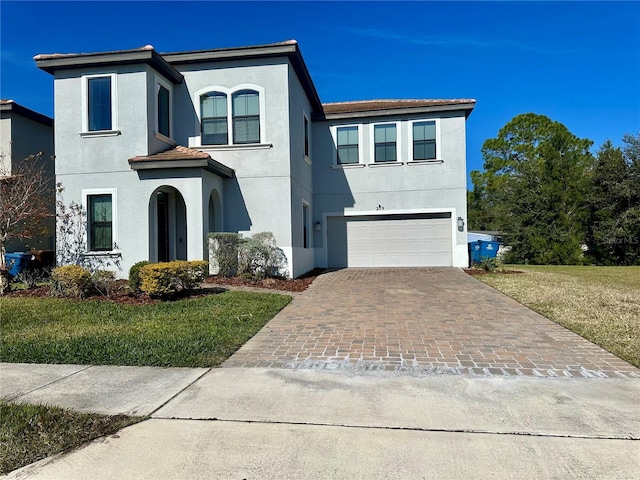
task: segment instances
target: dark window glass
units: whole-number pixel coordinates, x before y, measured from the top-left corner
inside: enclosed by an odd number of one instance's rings
[[[310,228],[309,207],[303,204],[303,248],[310,248],[310,238],[309,240],[310,232]]]
[[[112,220],[112,197],[109,193],[99,195],[91,195],[87,197],[88,203],[89,251],[110,251],[113,247]]]
[[[158,132],[167,137],[170,137],[170,100],[169,91],[164,87],[160,85],[158,93]]]
[[[359,163],[358,142],[358,126],[353,126],[351,127],[341,127],[337,129],[337,155],[338,164],[344,164]]]
[[[374,127],[375,151],[374,150],[375,158],[375,162],[388,162],[397,160],[396,149],[396,125],[377,125]]]
[[[308,157],[309,157],[309,123],[306,117],[304,117],[304,155]]]
[[[233,127],[233,143],[236,144],[260,143],[259,92],[248,90],[243,90],[233,94],[232,101]]]
[[[88,79],[88,125],[89,131],[112,130],[112,109],[111,86],[111,77],[97,77]]]
[[[417,122],[413,124],[413,160],[429,160],[436,159],[436,130],[434,121],[429,121],[425,122]]]
[[[223,145],[228,144],[228,128],[227,105],[227,98],[226,94],[218,92],[210,92],[200,96],[201,122],[201,143],[204,145]]]

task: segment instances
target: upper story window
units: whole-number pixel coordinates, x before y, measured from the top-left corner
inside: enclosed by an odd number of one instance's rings
[[[433,160],[437,158],[436,139],[436,121],[420,121],[413,123],[413,160]]]
[[[337,163],[340,164],[355,164],[359,163],[359,147],[358,136],[359,138],[358,126],[347,126],[345,127],[338,127],[336,131]]]
[[[158,132],[166,137],[170,137],[170,95],[169,90],[162,85],[158,84],[157,101],[157,124]]]
[[[196,93],[200,107],[200,145],[233,145],[260,144],[263,139],[264,119],[264,92],[261,87],[245,88],[238,86],[236,91],[222,87],[213,87],[209,90],[202,90]]]
[[[307,158],[311,157],[310,156],[310,138],[309,125],[309,121],[306,115],[304,115],[303,119],[304,141],[304,156]]]
[[[248,144],[260,142],[260,113],[259,96],[258,92],[250,90],[242,90],[233,94],[232,98],[233,118],[233,144]]]
[[[200,96],[201,124],[201,143],[204,145],[224,145],[228,144],[228,125],[227,102],[227,95],[220,92],[209,92]]]
[[[82,76],[81,90],[82,94],[82,127],[81,136],[86,137],[96,136],[115,135],[119,134],[118,128],[116,84],[116,74],[111,73],[107,74],[99,74]]]
[[[374,125],[374,158],[375,162],[393,162],[397,161],[397,146],[396,142],[397,132],[396,124],[386,124],[382,125]]]
[[[87,79],[87,94],[88,92],[87,106],[88,131],[113,130],[112,101],[112,76],[104,76],[102,77],[92,77]]]

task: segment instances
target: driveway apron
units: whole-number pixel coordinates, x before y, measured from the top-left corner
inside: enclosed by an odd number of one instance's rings
[[[453,268],[341,269],[321,275],[307,291],[299,295],[254,337],[224,363],[222,367],[268,367],[366,371],[401,371],[413,373],[445,373],[483,375],[565,377],[640,378],[640,370],[461,271]]]

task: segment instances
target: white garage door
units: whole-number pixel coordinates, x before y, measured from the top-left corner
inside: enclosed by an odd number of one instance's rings
[[[345,217],[330,217],[327,227],[329,267],[398,267],[421,266],[452,266],[452,235],[450,214],[431,214],[429,215],[404,215]]]

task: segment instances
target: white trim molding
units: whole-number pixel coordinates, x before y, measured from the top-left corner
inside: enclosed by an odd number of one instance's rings
[[[407,162],[408,164],[415,163],[443,163],[441,152],[442,151],[441,138],[441,125],[440,118],[423,118],[421,119],[416,119],[409,121],[408,144],[408,157]],[[414,160],[414,141],[413,137],[414,125],[416,123],[421,123],[424,122],[435,122],[435,149],[436,147],[435,159]]]
[[[333,140],[333,165],[336,166],[341,167],[357,165],[364,165],[364,124],[344,124],[342,125],[332,125],[330,128],[331,135]],[[338,163],[338,156],[337,133],[338,129],[343,128],[354,127],[358,129],[358,164],[352,163],[342,164]]]
[[[112,136],[119,135],[118,110],[117,105],[118,101],[117,88],[117,74],[112,72],[86,75],[81,76],[81,87],[82,123],[82,132],[79,134],[84,137]],[[106,77],[110,78],[111,84],[111,128],[107,130],[89,130],[89,126],[88,109],[89,105],[88,92],[88,83],[90,79],[97,78],[104,78]]]
[[[85,234],[87,254],[99,256],[100,255],[111,256],[119,254],[118,244],[118,215],[117,192],[117,188],[96,188],[92,189],[82,189],[82,206],[87,216],[85,230]],[[112,240],[113,248],[109,251],[93,251],[89,250],[90,240],[88,212],[88,206],[87,197],[93,195],[107,195],[111,195],[112,205]]]
[[[240,148],[251,145],[252,146],[259,145],[261,146],[268,145],[266,131],[266,109],[265,88],[261,86],[254,84],[245,83],[236,85],[232,88],[213,85],[200,89],[193,94],[192,99],[196,114],[195,137],[193,137],[193,147],[212,148],[226,147],[231,148]],[[233,105],[232,103],[233,94],[242,90],[252,90],[258,92],[260,141],[255,144],[233,144]],[[219,92],[226,95],[227,111],[227,144],[221,145],[216,145],[202,144],[201,137],[201,117],[200,96],[209,92]]]

